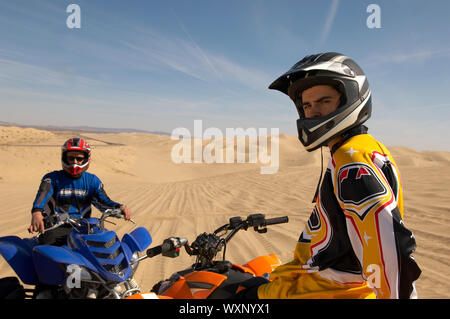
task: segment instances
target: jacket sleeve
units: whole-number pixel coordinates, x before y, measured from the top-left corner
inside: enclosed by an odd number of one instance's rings
[[[53,194],[53,189],[51,177],[47,174],[42,179],[35,200],[34,200],[31,212],[33,213],[37,211],[39,211],[44,212],[46,204]]]
[[[397,172],[386,156],[386,161],[378,163],[374,162],[374,157],[366,155],[359,158],[355,161],[342,166],[337,170],[335,188],[336,196],[345,215],[348,234],[354,251],[361,265],[363,276],[379,298],[408,298],[413,294],[414,288],[413,282],[419,276],[420,272],[411,255],[416,246],[413,235],[405,226],[402,220],[402,213],[399,208],[398,195],[400,185]]]
[[[92,203],[96,208],[103,212],[104,210],[109,209],[118,208],[122,205],[112,200],[111,200],[104,189],[103,183],[97,178],[95,181],[95,185],[94,186],[95,188]]]

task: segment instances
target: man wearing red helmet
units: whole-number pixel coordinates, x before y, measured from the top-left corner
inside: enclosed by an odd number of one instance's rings
[[[38,232],[43,233],[39,238],[40,244],[64,245],[67,236],[71,228],[69,227],[60,227],[45,233],[45,228],[51,226],[51,217],[57,214],[68,214],[71,218],[90,217],[92,204],[101,211],[111,208],[120,208],[124,215],[125,219],[129,220],[131,216],[131,212],[126,206],[113,201],[108,196],[104,190],[103,185],[99,178],[95,175],[86,172],[89,166],[90,162],[91,149],[88,143],[82,138],[71,138],[65,142],[62,148],[62,170],[50,172],[43,177],[35,200],[33,204],[31,224],[28,229],[29,233]]]

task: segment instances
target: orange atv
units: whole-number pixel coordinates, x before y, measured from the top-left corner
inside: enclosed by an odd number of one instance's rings
[[[171,237],[165,240],[162,245],[148,249],[145,255],[139,258],[139,260],[156,256],[161,254],[167,257],[178,257],[181,246],[184,246],[187,253],[192,256],[196,256],[196,261],[191,267],[173,274],[169,279],[161,281],[154,285],[150,293],[140,293],[132,295],[127,299],[169,298],[178,299],[228,299],[233,298],[241,291],[258,282],[268,282],[269,274],[281,264],[277,256],[273,254],[258,257],[243,265],[233,264],[225,259],[226,245],[239,230],[247,230],[250,226],[259,233],[267,233],[266,226],[288,222],[288,216],[266,219],[264,214],[251,214],[244,220],[240,217],[231,217],[229,223],[220,227],[212,233],[204,233],[199,235],[190,246],[186,238]],[[222,260],[216,261],[215,256],[223,250]]]

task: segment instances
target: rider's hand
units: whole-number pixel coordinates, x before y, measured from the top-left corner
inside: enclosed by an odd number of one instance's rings
[[[37,212],[33,212],[32,215],[31,224],[28,229],[29,233],[37,232],[44,233],[44,219],[41,211],[35,211]]]
[[[125,220],[130,220],[131,218],[131,211],[127,206],[123,205],[121,206],[120,207],[120,208],[124,215]]]

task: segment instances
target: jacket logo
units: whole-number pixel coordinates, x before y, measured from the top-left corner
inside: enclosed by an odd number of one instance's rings
[[[352,163],[344,166],[339,171],[338,176],[338,196],[341,201],[347,204],[360,205],[376,197],[383,195],[387,193],[387,189],[381,181],[379,177],[369,165],[362,163]]]
[[[69,188],[65,188],[60,190],[59,193],[62,196],[70,196],[74,195],[76,196],[83,197],[87,195],[87,191],[86,190],[74,189]]]

